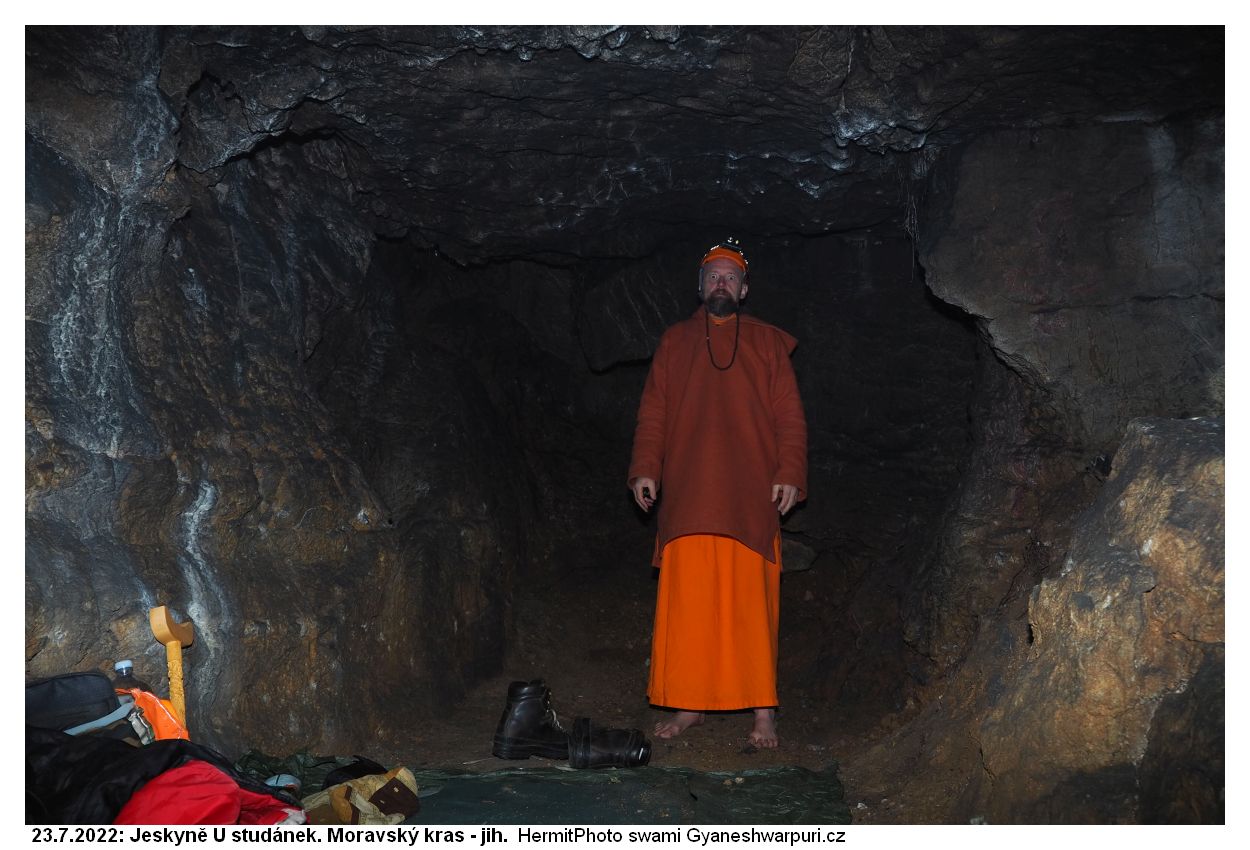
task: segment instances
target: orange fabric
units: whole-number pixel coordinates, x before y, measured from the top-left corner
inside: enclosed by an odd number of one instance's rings
[[[730,710],[777,706],[776,675],[780,590],[780,537],[775,536],[771,550],[772,562],[730,537],[698,534],[678,537],[667,544],[662,553],[652,647],[648,696],[652,704],[690,710]]]
[[[714,259],[727,259],[739,266],[745,272],[747,268],[745,258],[741,253],[718,245],[709,250],[702,259],[700,266],[704,265]]]
[[[190,740],[189,732],[179,720],[171,702],[141,689],[120,689],[116,692],[131,695],[153,729],[156,739],[179,739]]]
[[[772,558],[772,543],[779,530],[779,516],[770,496],[773,484],[789,484],[800,488],[800,499],[807,497],[807,433],[803,409],[790,357],[797,343],[786,332],[750,316],[719,323],[707,323],[701,306],[694,316],[669,328],[658,343],[640,403],[628,478],[649,477],[659,484],[658,535],[652,564],[659,565],[662,549],[673,539],[688,534],[715,534],[733,537],[766,558]],[[722,372],[712,364],[708,351],[708,330],[717,364],[733,364]],[[734,355],[735,334],[740,339]]]

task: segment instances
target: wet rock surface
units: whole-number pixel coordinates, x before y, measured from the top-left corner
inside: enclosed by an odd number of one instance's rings
[[[741,236],[752,260],[749,311],[800,338],[794,360],[810,426],[810,501],[786,519],[780,679],[784,736],[797,750],[744,754],[731,717],[661,751],[670,764],[843,763],[857,818],[869,821],[1208,821],[1222,819],[1223,657],[1222,426],[1223,400],[1223,30],[1211,28],[817,27],[28,28],[26,91],[26,663],[31,678],[134,658],[141,676],[163,688],[163,652],[147,628],[147,607],[163,603],[196,622],[197,642],[187,653],[189,716],[197,738],[225,750],[385,750],[410,761],[472,762],[494,723],[492,690],[512,676],[548,675],[576,712],[648,728],[655,714],[640,703],[648,641],[650,526],[622,487],[638,397],[658,334],[695,308],[695,262],[713,240]]]

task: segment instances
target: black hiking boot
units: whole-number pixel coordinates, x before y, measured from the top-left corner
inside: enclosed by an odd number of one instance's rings
[[[541,678],[529,682],[515,681],[510,684],[507,703],[494,736],[492,752],[496,757],[507,759],[524,759],[533,755],[554,759],[567,759],[569,755],[569,734],[562,728],[554,711],[550,705],[550,692]]]
[[[573,768],[634,767],[646,765],[649,761],[651,753],[651,745],[640,730],[593,727],[590,718],[576,718],[569,740],[569,764]]]

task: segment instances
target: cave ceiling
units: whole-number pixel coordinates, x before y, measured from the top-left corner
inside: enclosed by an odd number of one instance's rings
[[[1223,30],[1192,27],[862,27],[838,26],[719,27],[228,27],[162,28],[139,72],[153,77],[178,125],[169,161],[210,184],[241,158],[266,162],[276,182],[295,181],[306,167],[332,172],[353,207],[381,237],[411,240],[466,265],[519,256],[562,265],[587,256],[639,256],[661,247],[675,233],[714,237],[728,228],[758,240],[841,231],[901,220],[911,186],[943,149],[992,130],[1132,121],[1149,122],[1223,103]],[[63,29],[28,36],[28,104],[74,91],[133,85],[134,57],[118,56],[115,67],[81,68],[83,30]]]

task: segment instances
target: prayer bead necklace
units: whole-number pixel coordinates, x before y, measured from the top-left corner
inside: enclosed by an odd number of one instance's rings
[[[710,362],[718,371],[726,371],[731,368],[735,361],[739,343],[740,323],[740,314],[735,311],[735,334],[733,351],[729,363],[723,367],[716,363],[710,340],[710,317],[705,308],[705,336]]]

